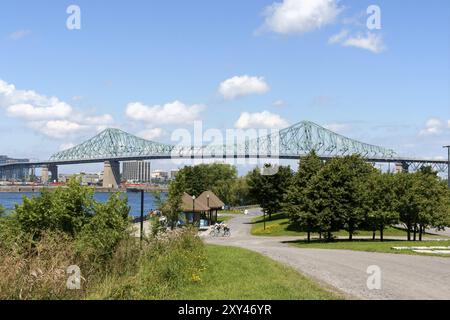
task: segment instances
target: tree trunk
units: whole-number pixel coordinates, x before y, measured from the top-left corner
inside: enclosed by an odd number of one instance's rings
[[[423,227],[422,225],[419,225],[419,241],[422,241]]]
[[[331,241],[331,232],[327,232],[327,241]]]
[[[373,230],[372,240],[374,241],[376,238],[376,232],[377,231]]]
[[[407,225],[407,240],[410,241],[411,241],[411,225],[409,222]]]
[[[417,231],[417,226],[415,223],[414,228],[413,241],[416,241],[417,237],[416,239]]]
[[[353,231],[350,230],[349,233],[349,241],[352,241],[353,239]]]
[[[319,232],[319,240],[322,240],[322,232]]]
[[[310,238],[311,233],[309,230],[307,233],[307,241],[309,244],[311,239]]]
[[[381,225],[380,228],[380,241],[383,242],[384,240],[384,225]]]

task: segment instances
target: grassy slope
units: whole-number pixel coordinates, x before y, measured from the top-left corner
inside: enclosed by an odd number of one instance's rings
[[[293,227],[289,223],[289,219],[284,217],[282,214],[272,215],[272,221],[266,221],[266,230],[264,230],[263,217],[258,217],[254,219],[251,231],[252,235],[275,236],[306,236],[306,233],[298,231]],[[392,227],[385,228],[384,235],[385,237],[394,236],[404,236],[406,240],[407,235],[406,231],[401,229]],[[359,232],[353,236],[372,236],[372,231],[357,231]],[[348,236],[348,233],[343,230],[332,234],[338,236]],[[435,237],[438,238],[446,238],[443,236],[438,236],[430,234],[426,234],[426,237],[431,238]],[[319,234],[312,234],[313,237]],[[377,237],[380,235],[377,231]]]
[[[409,241],[386,241],[382,242],[378,241],[369,241],[365,240],[357,241],[346,241],[341,240],[329,243],[316,241],[309,243],[304,241],[292,242],[292,245],[302,248],[338,249],[343,249],[361,251],[390,253],[403,254],[426,255],[449,257],[449,255],[418,253],[406,250],[395,250],[391,247],[408,247],[415,246],[413,247],[424,246],[450,246],[450,241],[429,241],[423,242],[415,241],[417,242]]]
[[[208,261],[207,268],[201,275],[201,281],[189,285],[179,292],[176,299],[187,299],[202,300],[206,299],[223,300],[238,299],[236,300],[250,299],[339,299],[337,295],[329,292],[297,272],[257,253],[239,248],[208,245],[207,250]]]

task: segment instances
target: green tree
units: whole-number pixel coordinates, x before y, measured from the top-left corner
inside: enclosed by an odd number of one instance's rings
[[[246,176],[242,177],[240,177],[236,179],[232,185],[231,192],[233,198],[231,204],[235,206],[241,206],[253,204],[252,203],[250,196],[249,191],[248,181]]]
[[[284,202],[284,198],[292,178],[292,169],[288,166],[282,166],[276,167],[266,164],[264,168],[266,172],[278,169],[275,174],[267,174],[269,175],[261,174],[261,169],[256,168],[248,174],[248,178],[249,194],[252,199],[261,206],[262,209],[269,215],[269,219],[271,219],[272,215],[281,211]]]
[[[448,217],[448,198],[446,198],[448,193],[447,187],[442,184],[438,176],[428,171],[422,171],[412,174],[414,177],[414,183],[411,191],[414,196],[414,209],[417,211],[413,214],[416,218],[414,228],[415,232],[418,228],[419,234],[419,240],[422,240],[422,235],[428,227],[440,229],[444,228],[446,226]]]
[[[349,232],[349,240],[353,240],[353,234],[363,222],[365,217],[364,205],[363,184],[373,172],[375,170],[371,165],[366,163],[362,158],[356,155],[339,158],[334,158],[326,163],[320,171],[312,179],[308,190],[308,196],[312,202],[312,206],[318,219],[318,223],[319,227],[322,231],[327,233],[327,239],[331,240],[333,232],[343,229]]]
[[[170,226],[173,231],[178,221],[180,214],[182,211],[182,197],[184,193],[183,182],[180,180],[175,180],[170,183],[167,198],[163,199],[162,198],[160,193],[154,193],[155,198],[157,205],[159,209],[168,220]]]
[[[394,205],[394,210],[398,213],[400,221],[405,227],[407,231],[407,240],[410,241],[411,239],[411,233],[413,232],[413,228],[416,223],[417,219],[417,213],[416,202],[415,202],[413,189],[415,176],[409,173],[402,172],[394,175],[394,183],[393,188],[395,196]]]
[[[176,180],[180,185],[184,192],[187,192],[188,194],[198,196],[205,191],[210,190],[214,192],[221,200],[228,204],[233,202],[234,197],[231,191],[233,185],[237,177],[237,171],[235,167],[227,164],[213,163],[215,164],[202,164],[195,166],[187,166],[183,168],[177,173]]]
[[[387,226],[398,223],[399,215],[395,210],[394,176],[391,174],[384,174],[376,170],[368,179],[364,185],[361,194],[364,198],[362,203],[365,208],[366,216],[365,224],[369,229],[373,231],[373,239],[375,239],[375,233],[377,229],[380,233],[380,240],[384,241],[384,230]]]
[[[299,160],[299,168],[293,177],[290,185],[287,190],[284,200],[283,211],[289,218],[292,224],[298,227],[299,229],[307,232],[307,239],[310,243],[311,236],[311,232],[320,231],[318,227],[317,211],[315,209],[311,200],[308,195],[308,187],[310,186],[311,180],[321,169],[324,164],[313,150],[309,155]]]

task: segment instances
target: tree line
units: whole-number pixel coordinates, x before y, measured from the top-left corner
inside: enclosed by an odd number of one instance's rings
[[[407,232],[407,240],[421,240],[426,229],[431,228],[441,229],[450,225],[450,192],[445,182],[429,167],[425,167],[414,173],[382,173],[357,155],[335,158],[325,162],[318,157],[314,151],[300,160],[298,172],[294,173],[289,166],[280,166],[276,175],[262,175],[258,168],[248,174],[247,179],[249,196],[257,201],[269,216],[275,213],[284,213],[296,228],[307,233],[308,242],[314,232],[329,241],[333,239],[333,233],[346,229],[351,241],[354,234],[361,230],[371,230],[374,238],[377,230],[380,234],[380,239],[383,240],[383,232],[386,227],[403,224]]]

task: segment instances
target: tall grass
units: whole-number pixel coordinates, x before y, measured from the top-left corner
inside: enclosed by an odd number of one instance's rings
[[[40,197],[25,199],[22,205],[17,206],[12,214],[7,216],[0,214],[0,299],[154,299],[170,297],[175,289],[187,282],[196,280],[204,265],[204,255],[202,243],[193,230],[187,228],[171,231],[161,231],[149,237],[141,244],[132,235],[127,200],[113,194],[106,203],[97,203],[93,197],[93,189],[81,187],[76,180],[72,180],[65,189],[60,188],[52,192],[43,192]],[[69,276],[67,272],[69,266],[77,266],[81,272],[81,288],[77,290],[69,290],[66,284]]]
[[[34,243],[30,242],[8,248],[0,245],[0,300],[25,299],[39,300],[44,299],[170,299],[178,289],[187,284],[198,281],[206,262],[203,244],[192,229],[180,229],[146,239],[141,246],[135,238],[130,237],[122,240],[115,250],[110,260],[106,262],[101,258],[103,265],[99,265],[92,261],[92,256],[78,251],[75,239],[63,233],[51,232],[43,233],[39,241]],[[66,287],[68,277],[67,268],[72,265],[80,266],[82,279],[80,290],[71,290]]]

